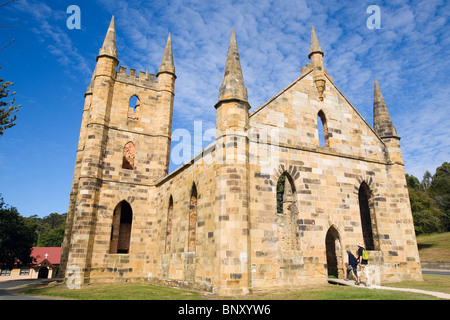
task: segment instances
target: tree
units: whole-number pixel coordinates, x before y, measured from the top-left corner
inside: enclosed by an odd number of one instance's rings
[[[429,190],[430,195],[435,199],[439,207],[444,211],[447,216],[448,221],[447,226],[447,230],[450,230],[450,168],[450,163],[444,162],[441,166],[437,168],[435,174],[433,175]]]
[[[429,189],[432,187],[425,187],[428,182],[423,182],[428,179],[427,170],[424,176],[424,179],[421,183],[415,176],[406,174],[406,179],[408,188],[411,207],[415,229],[417,235],[422,234],[427,234],[437,232],[442,232],[446,231],[448,222],[447,216],[440,207],[435,199],[430,194]],[[429,186],[431,186],[431,174],[430,179]]]
[[[48,246],[49,247],[58,247],[62,244],[64,236],[64,230],[65,226],[66,214],[51,213],[51,214],[42,218],[38,217],[37,215],[33,215],[24,219],[29,223],[35,226],[35,231],[37,239],[35,246],[42,247]]]
[[[409,192],[411,207],[415,228],[417,234],[450,231],[450,163],[444,162],[441,166],[436,169],[436,173],[432,176],[428,169],[425,173],[422,182],[412,175],[406,174],[406,179]]]
[[[5,204],[4,201],[0,194],[0,268],[12,269],[16,265],[20,266],[29,264],[32,262],[31,253],[32,246],[36,239],[35,227],[31,224],[26,222],[24,218],[20,216],[16,208]]]
[[[421,187],[421,183],[420,182],[416,177],[412,175],[406,174],[406,179],[408,188],[419,189]]]
[[[423,179],[421,184],[424,190],[428,189],[430,187],[432,180],[432,176],[431,174],[427,169],[424,174]]]
[[[5,2],[0,4],[0,8],[1,7],[5,5],[10,3],[20,1],[18,0],[9,0]],[[3,46],[4,47],[0,47],[0,50],[2,50],[6,48],[12,44],[15,40],[14,37],[8,44]],[[1,27],[7,27],[5,26],[0,26]],[[9,27],[11,27],[10,25]]]
[[[61,247],[64,237],[65,226],[61,226],[44,233],[40,235],[37,245],[39,247]]]
[[[0,136],[3,135],[5,130],[13,127],[16,123],[17,115],[15,114],[19,109],[22,105],[14,106],[15,100],[13,97],[11,101],[3,101],[3,100],[16,94],[16,92],[10,93],[9,87],[15,84],[6,80],[6,82],[0,78]]]
[[[434,199],[425,191],[420,188],[410,188],[409,193],[414,224],[415,230],[417,235],[422,234],[427,234],[446,231],[447,219],[446,215],[439,207]]]

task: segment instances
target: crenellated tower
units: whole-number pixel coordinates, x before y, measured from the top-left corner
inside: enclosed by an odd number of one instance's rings
[[[81,276],[86,282],[99,267],[97,259],[103,255],[128,253],[130,246],[135,246],[135,252],[139,254],[139,244],[134,244],[130,234],[125,241],[119,235],[124,229],[121,223],[125,215],[120,208],[128,208],[129,224],[139,224],[145,217],[150,191],[155,180],[167,174],[169,165],[174,94],[174,86],[176,77],[173,59],[171,37],[168,37],[161,64],[156,75],[120,66],[116,44],[115,20],[113,15],[104,41],[97,57],[97,63],[90,83],[85,94],[85,100],[66,227],[62,258],[62,274],[67,266],[76,265],[81,271]]]

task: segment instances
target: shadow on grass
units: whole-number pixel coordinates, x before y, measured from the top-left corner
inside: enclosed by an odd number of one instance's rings
[[[418,248],[419,250],[424,249],[431,248],[435,245],[432,244],[418,243]]]

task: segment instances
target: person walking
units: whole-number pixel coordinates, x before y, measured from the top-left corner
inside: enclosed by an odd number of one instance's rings
[[[357,264],[358,264],[357,260],[354,255],[353,255],[349,249],[346,250],[346,251],[348,255],[348,264],[346,278],[345,280],[348,281],[349,279],[350,271],[353,270],[354,275],[356,278],[357,280]]]
[[[357,260],[359,264],[360,270],[357,277],[357,282],[356,280],[355,284],[358,285],[362,282],[360,277],[361,273],[363,273],[366,279],[366,286],[370,286],[370,281],[369,274],[367,268],[368,260],[369,258],[367,252],[364,247],[363,243],[358,243],[358,249],[357,253],[358,257]]]

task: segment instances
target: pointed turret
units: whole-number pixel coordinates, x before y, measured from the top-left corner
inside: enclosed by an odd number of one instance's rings
[[[218,101],[215,106],[216,110],[216,126],[218,135],[225,132],[229,129],[240,132],[245,132],[248,128],[248,113],[250,106],[248,102],[247,89],[244,84],[239,55],[234,28],[232,30],[224,71],[223,78],[219,91]]]
[[[91,79],[91,80],[88,87],[87,88],[85,95],[88,94],[92,94],[94,85],[94,82],[96,73],[95,70],[96,72],[95,68],[92,76]]]
[[[114,17],[113,15],[106,35],[106,36],[101,49],[100,50],[97,59],[97,61],[99,57],[106,56],[111,57],[117,60],[118,58],[116,43],[115,21]]]
[[[323,58],[324,54],[319,44],[317,36],[315,31],[314,26],[312,26],[311,37],[311,43],[310,52],[308,56],[310,58],[313,68],[313,76],[314,82],[318,92],[318,96],[320,101],[324,100],[323,94],[325,90],[325,73],[323,63]]]
[[[247,90],[244,84],[238,49],[234,29],[233,27],[229,46],[227,56],[224,72],[222,84],[219,90],[218,104],[216,104],[216,109],[220,101],[233,100],[237,100],[246,102],[248,101]]]
[[[398,137],[396,129],[392,121],[390,116],[385,102],[378,84],[377,80],[375,78],[374,89],[374,103],[373,107],[374,113],[374,129],[377,134],[382,138],[389,137]]]
[[[174,75],[175,77],[175,68],[174,64],[172,47],[171,34],[169,33],[165,49],[164,51],[162,60],[158,70],[157,76],[162,73],[169,73]]]
[[[221,215],[226,215],[226,219],[216,219],[214,232],[226,246],[221,245],[217,247],[215,254],[217,258],[217,269],[220,273],[217,285],[217,293],[226,295],[235,294],[248,294],[250,285],[250,271],[247,256],[250,252],[249,241],[249,233],[242,230],[249,230],[249,204],[250,192],[249,183],[250,179],[249,170],[249,105],[247,95],[247,90],[244,83],[235,33],[233,28],[229,45],[224,71],[222,84],[219,91],[218,101],[216,105],[216,137],[214,163],[216,194],[227,195],[217,200],[216,205]],[[227,263],[231,256],[241,261],[237,269],[235,264]],[[238,271],[240,276],[235,276]],[[233,171],[237,174],[229,174]]]
[[[311,58],[311,55],[315,53],[318,53],[322,55],[323,56],[324,54],[319,44],[317,36],[315,31],[314,26],[312,26],[311,37],[311,41],[310,52],[308,56],[308,58]]]

